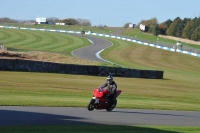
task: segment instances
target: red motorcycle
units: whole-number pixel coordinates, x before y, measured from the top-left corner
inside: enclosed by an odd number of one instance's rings
[[[114,101],[116,102],[111,103],[110,99],[107,96],[106,98],[106,94],[109,94],[109,90],[108,92],[107,90],[100,87],[95,89],[94,89],[93,93],[93,97],[92,98],[88,104],[87,108],[88,108],[89,111],[93,111],[95,109],[99,110],[102,109],[106,109],[107,111],[111,111],[116,107],[117,103],[117,99]],[[117,90],[116,95],[116,99],[119,96],[121,92],[121,90]]]

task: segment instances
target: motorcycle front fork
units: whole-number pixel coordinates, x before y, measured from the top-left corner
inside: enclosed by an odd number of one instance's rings
[[[99,99],[95,97],[92,98],[96,101],[95,102],[94,104],[98,104],[99,103]]]

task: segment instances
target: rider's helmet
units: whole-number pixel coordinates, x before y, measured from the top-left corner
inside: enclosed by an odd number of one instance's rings
[[[107,83],[110,84],[113,82],[113,77],[111,75],[107,76],[106,80],[107,78]]]

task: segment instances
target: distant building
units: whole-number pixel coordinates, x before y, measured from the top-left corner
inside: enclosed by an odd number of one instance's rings
[[[65,25],[65,23],[55,23],[55,25]]]
[[[129,24],[129,28],[135,28],[137,26],[134,24]]]
[[[36,18],[36,23],[39,24],[47,24],[46,18]]]
[[[145,31],[145,25],[141,24],[140,25],[140,29],[141,31]]]

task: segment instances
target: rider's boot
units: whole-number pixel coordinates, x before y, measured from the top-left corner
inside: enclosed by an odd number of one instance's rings
[[[114,105],[114,104],[116,100],[117,99],[114,98],[110,99],[110,104],[113,105]]]

